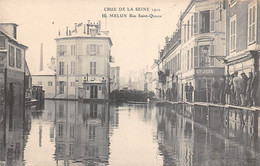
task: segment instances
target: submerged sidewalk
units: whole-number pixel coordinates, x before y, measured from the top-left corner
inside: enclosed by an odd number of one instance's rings
[[[260,111],[260,106],[252,107],[248,107],[238,106],[226,104],[224,105],[216,103],[199,102],[188,102],[184,101],[186,102],[180,101],[176,102],[165,100],[160,100],[156,102],[156,104],[160,103],[161,104],[165,103],[168,104],[187,104],[197,106],[215,107],[226,108],[240,109],[245,110],[256,111]]]

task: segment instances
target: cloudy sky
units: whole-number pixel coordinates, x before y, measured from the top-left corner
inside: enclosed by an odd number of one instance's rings
[[[30,69],[32,73],[39,71],[40,43],[43,43],[44,60],[44,64],[50,64],[50,56],[56,56],[56,44],[54,39],[57,35],[59,29],[65,29],[67,25],[73,29],[74,23],[85,23],[89,20],[95,22],[102,20],[102,29],[106,28],[110,32],[110,36],[113,42],[112,54],[115,58],[116,64],[121,67],[121,75],[128,75],[130,71],[140,71],[147,65],[151,66],[154,59],[158,57],[158,44],[164,47],[165,36],[171,36],[175,29],[181,11],[184,11],[190,0],[103,0],[0,0],[0,22],[12,22],[18,24],[18,40],[29,47],[26,56]],[[112,18],[110,17],[105,20],[102,16],[103,13],[110,14],[148,14],[161,15],[161,18]],[[150,8],[149,12],[112,11],[108,12],[103,10],[107,7],[111,7],[119,9],[119,7],[131,8]],[[153,12],[151,9],[158,9],[161,11]]]

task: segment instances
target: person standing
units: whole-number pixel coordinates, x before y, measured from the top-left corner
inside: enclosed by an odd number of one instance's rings
[[[190,81],[188,90],[189,94],[189,102],[192,102],[192,99],[194,88],[192,85],[192,83]]]
[[[220,82],[220,87],[219,91],[220,95],[219,96],[219,101],[222,103],[220,104],[225,104],[226,103],[225,98],[225,88],[226,78],[224,74],[222,77],[221,75]]]
[[[225,84],[225,91],[226,103],[229,104],[230,104],[230,84],[229,83],[231,78],[229,73],[228,75],[227,73]]]
[[[240,96],[242,88],[242,80],[239,76],[238,78],[238,73],[237,70],[234,74],[234,76],[235,76],[233,80],[234,88],[236,103],[234,103],[238,106],[241,105],[241,100]]]
[[[253,106],[256,106],[258,104],[257,99],[257,95],[256,95],[258,90],[259,82],[259,75],[257,71],[256,71],[252,80],[251,86],[252,88],[251,95],[253,103]]]
[[[233,81],[235,76],[234,77],[234,73],[232,74],[231,75],[229,84],[230,86],[230,104],[233,104],[231,105],[235,104],[236,101],[235,98],[234,85]]]
[[[212,85],[211,84],[212,88],[212,94],[211,101],[214,103],[218,103],[219,101],[218,95],[219,91],[219,84],[217,80],[216,81],[216,77],[215,79]]]
[[[245,104],[250,107],[252,106],[251,89],[252,91],[251,87],[252,89],[251,85],[253,77],[253,73],[251,72],[249,72],[249,77],[248,78],[246,91]]]
[[[241,106],[245,106],[245,97],[247,85],[248,78],[246,74],[245,73],[241,73],[242,81],[241,94],[240,93],[241,101]]]
[[[189,90],[188,82],[186,82],[185,87],[186,97],[186,101],[189,101],[189,95],[188,88]]]

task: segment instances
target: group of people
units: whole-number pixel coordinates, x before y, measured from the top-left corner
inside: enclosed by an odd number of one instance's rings
[[[216,103],[228,104],[240,106],[249,106],[249,107],[258,105],[259,103],[258,102],[257,95],[259,83],[259,73],[257,72],[254,73],[250,71],[248,77],[244,72],[239,75],[241,76],[239,76],[237,71],[233,72],[235,73],[231,74],[224,75],[221,77],[219,81],[215,80],[212,85],[212,101]]]
[[[192,102],[193,100],[192,101],[192,96],[194,89],[194,87],[193,87],[191,82],[190,81],[188,86],[188,82],[186,82],[185,87],[186,99],[188,102]]]

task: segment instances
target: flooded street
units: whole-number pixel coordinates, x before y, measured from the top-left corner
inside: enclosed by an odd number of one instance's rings
[[[105,165],[120,166],[129,165],[131,166],[142,165],[152,166],[171,165],[260,165],[260,149],[258,127],[254,127],[255,123],[259,123],[258,118],[258,114],[249,111],[244,115],[237,112],[239,110],[227,110],[219,108],[211,108],[186,105],[165,106],[139,105],[131,105],[125,104],[118,106],[105,103],[82,103],[71,101],[58,101],[46,100],[44,109],[38,112],[35,107],[28,107],[23,116],[22,109],[18,108],[5,115],[1,111],[0,136],[0,165],[16,166],[17,165],[35,166],[56,165]]]

